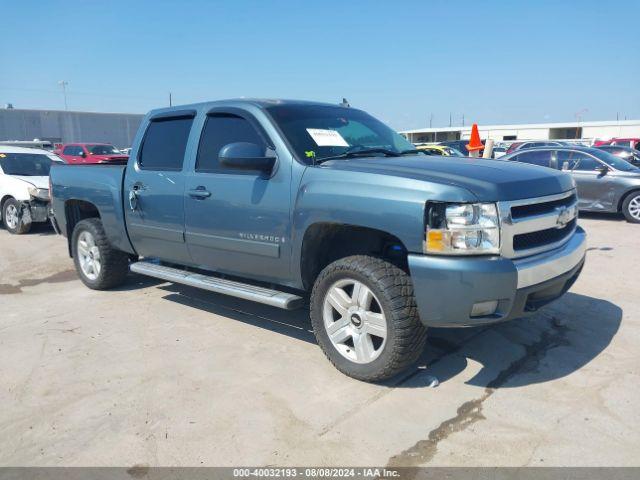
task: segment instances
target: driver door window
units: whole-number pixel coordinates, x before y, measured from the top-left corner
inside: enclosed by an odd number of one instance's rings
[[[243,142],[252,143],[267,148],[263,138],[248,120],[240,116],[231,114],[217,114],[208,116],[203,131],[198,149],[195,172],[246,174],[257,174],[250,171],[246,172],[227,168],[219,163],[219,153],[222,148],[230,143]]]
[[[600,162],[585,153],[573,151],[558,151],[558,162],[561,169],[571,171],[594,171],[601,165]]]

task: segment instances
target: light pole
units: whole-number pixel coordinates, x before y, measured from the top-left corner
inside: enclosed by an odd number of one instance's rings
[[[62,80],[57,83],[62,87],[62,88],[64,100],[65,111],[68,110],[67,103],[66,86],[67,88],[68,82],[64,80]]]

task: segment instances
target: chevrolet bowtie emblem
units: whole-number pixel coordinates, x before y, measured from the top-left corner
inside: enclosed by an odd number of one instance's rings
[[[556,228],[562,228],[572,221],[574,217],[574,208],[560,207],[558,210],[558,216],[556,222]]]

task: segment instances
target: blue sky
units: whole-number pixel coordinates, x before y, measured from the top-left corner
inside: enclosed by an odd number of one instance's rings
[[[338,102],[345,96],[353,105],[367,110],[398,129],[426,126],[433,115],[433,126],[448,126],[450,111],[455,125],[475,121],[481,123],[518,123],[574,120],[580,110],[585,121],[640,117],[640,1],[396,1],[160,1],[64,1],[0,0],[0,104],[11,102],[17,108],[64,108],[59,80],[67,80],[69,110],[140,112],[168,104],[168,93],[172,91],[175,104],[243,96],[293,98]]]

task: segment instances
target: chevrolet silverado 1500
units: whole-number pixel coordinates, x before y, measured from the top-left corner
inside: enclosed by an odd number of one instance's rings
[[[153,110],[142,121],[127,166],[55,166],[51,172],[55,224],[66,237],[79,276],[90,289],[108,289],[123,283],[129,271],[287,309],[299,308],[309,301],[312,325],[320,348],[339,370],[359,380],[378,381],[397,374],[415,361],[424,347],[427,326],[476,326],[524,316],[564,294],[579,275],[585,256],[585,234],[577,224],[577,201],[574,181],[566,173],[532,165],[477,159],[425,156],[397,133],[361,110],[329,104],[275,100],[231,100]]]

